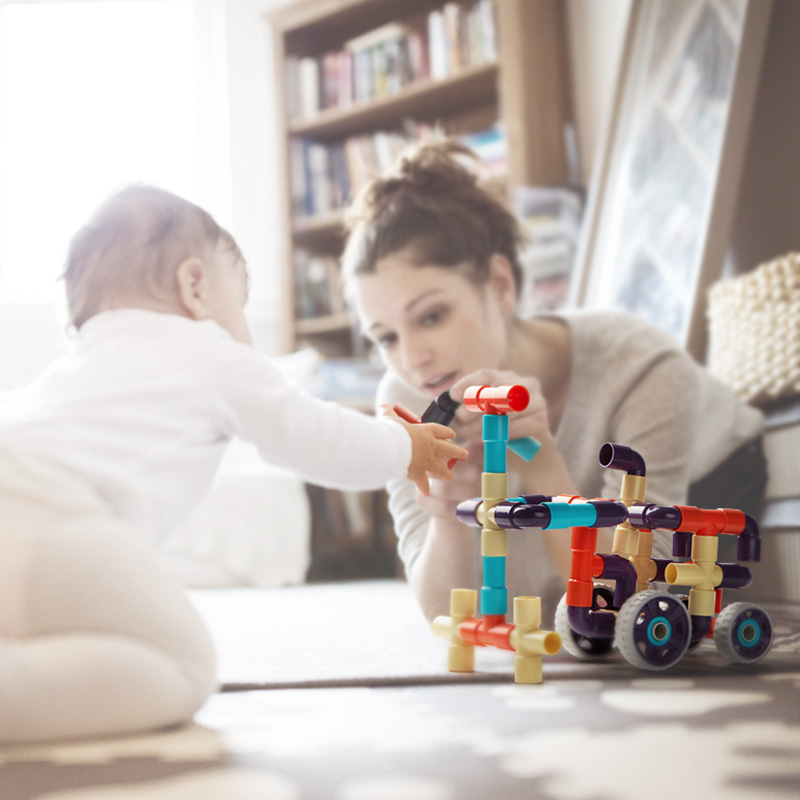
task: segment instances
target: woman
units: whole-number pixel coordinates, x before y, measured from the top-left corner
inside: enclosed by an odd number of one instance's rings
[[[473,154],[453,141],[423,145],[400,160],[396,173],[367,185],[350,211],[350,234],[342,263],[347,294],[357,310],[365,334],[376,344],[388,368],[379,390],[378,403],[401,403],[419,414],[433,398],[447,389],[458,402],[469,385],[524,384],[532,397],[527,411],[510,416],[510,438],[534,436],[543,446],[530,463],[508,454],[510,493],[577,494],[587,497],[618,497],[620,474],[598,466],[598,451],[605,441],[621,442],[640,452],[647,462],[649,503],[744,507],[763,496],[765,474],[760,445],[762,418],[699,367],[663,331],[626,313],[577,311],[520,319],[514,312],[523,277],[518,255],[523,239],[517,220],[502,202],[481,186],[468,164]],[[389,485],[390,503],[407,576],[427,618],[448,612],[450,588],[476,588],[481,584],[479,549],[475,534],[456,519],[455,508],[460,501],[479,496],[483,454],[480,417],[461,406],[453,424],[472,456],[454,470],[454,482],[432,481],[430,498],[421,497],[407,480]],[[551,619],[569,572],[569,535],[563,531],[520,531],[509,535],[508,596],[541,595],[546,619]],[[656,535],[654,556],[670,557],[668,534]],[[603,534],[599,550],[610,553],[611,533]],[[725,475],[744,473],[737,485]],[[693,490],[706,484],[702,498]]]

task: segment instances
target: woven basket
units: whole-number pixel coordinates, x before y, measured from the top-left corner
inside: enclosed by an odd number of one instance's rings
[[[710,344],[708,369],[749,403],[763,404],[781,398],[800,394],[800,253],[795,252],[764,264],[743,276],[718,282],[710,289],[708,311]]]

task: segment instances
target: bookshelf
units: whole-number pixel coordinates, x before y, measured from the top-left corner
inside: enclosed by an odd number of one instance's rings
[[[509,192],[517,185],[564,185],[569,178],[565,128],[571,120],[571,101],[568,88],[565,9],[561,0],[503,0],[444,3],[440,0],[299,0],[270,13],[278,104],[276,123],[283,152],[278,180],[282,190],[282,261],[286,266],[282,347],[287,353],[306,343],[335,356],[352,355],[353,341],[347,316],[336,312],[326,321],[298,316],[296,294],[304,289],[295,279],[296,254],[303,251],[337,258],[343,243],[341,201],[318,210],[302,207],[298,176],[304,165],[298,162],[302,148],[333,148],[355,139],[407,132],[409,138],[437,123],[453,134],[476,132],[501,122],[506,140]],[[363,53],[404,34],[413,36],[424,52],[409,75],[395,85],[359,99],[353,89],[339,93],[340,102],[325,106],[321,88],[324,82],[326,56],[349,53],[352,84],[356,83],[354,62]],[[472,64],[464,55],[442,73],[434,75],[435,49],[427,41],[432,18],[469,20],[474,14],[469,30],[485,30],[487,10],[494,28],[493,42],[483,48]],[[306,98],[303,91],[316,64],[317,97]],[[357,176],[350,176],[350,193],[357,188]],[[340,83],[348,79],[345,71],[338,72]]]
[[[281,153],[276,181],[281,188],[280,261],[284,265],[281,344],[285,353],[310,345],[327,357],[338,359],[362,356],[364,345],[340,299],[337,268],[344,241],[343,208],[365,178],[386,168],[406,141],[425,137],[437,126],[452,134],[483,142],[488,133],[493,169],[511,196],[517,186],[561,186],[569,179],[567,127],[571,122],[565,8],[562,0],[297,0],[267,15],[272,37],[277,101],[276,123]],[[394,547],[389,520],[377,505],[370,522],[376,529],[352,539],[378,552],[384,527]],[[315,539],[322,535],[325,498],[310,490],[315,512]],[[383,550],[375,558],[387,569]],[[330,530],[324,549],[331,550]]]

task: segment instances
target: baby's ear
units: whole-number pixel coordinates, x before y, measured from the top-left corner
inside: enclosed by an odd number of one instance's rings
[[[179,296],[182,305],[193,319],[204,319],[207,315],[206,301],[207,297],[208,279],[206,266],[202,260],[194,256],[181,262],[178,266],[176,274]]]

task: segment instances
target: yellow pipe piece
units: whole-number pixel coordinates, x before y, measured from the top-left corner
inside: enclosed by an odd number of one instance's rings
[[[540,683],[542,679],[542,655],[553,655],[561,649],[561,636],[557,633],[540,629],[541,619],[541,601],[539,597],[514,597],[514,620],[515,626],[510,635],[509,642],[516,652],[515,661],[515,683]]]
[[[477,594],[476,590],[460,589],[452,589],[451,593],[450,608],[450,616],[439,616],[434,619],[432,627],[434,634],[450,639],[450,644],[448,650],[448,670],[452,672],[474,672],[474,646],[465,644],[459,635],[459,626],[468,618],[475,616],[477,607]]]
[[[665,570],[665,580],[671,585],[676,584],[690,586],[689,603],[689,614],[697,616],[713,616],[715,609],[715,589],[721,583],[723,575],[721,567],[716,563],[718,555],[718,537],[704,536],[694,534],[692,544],[692,563],[670,563]]]

